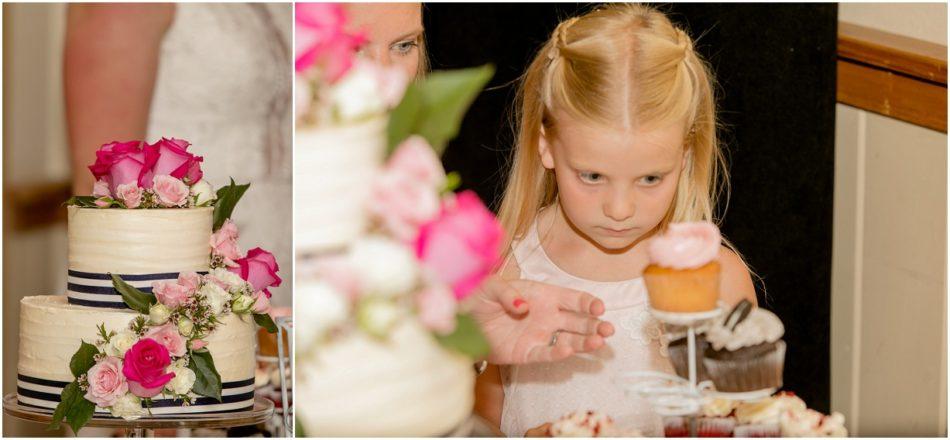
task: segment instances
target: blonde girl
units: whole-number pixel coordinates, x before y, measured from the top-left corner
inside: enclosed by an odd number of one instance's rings
[[[616,3],[561,22],[525,72],[518,95],[518,133],[511,173],[499,215],[510,236],[509,257],[501,276],[511,279],[530,280],[587,292],[602,300],[607,311],[601,316],[617,333],[598,349],[589,351],[590,328],[575,325],[562,327],[545,338],[567,352],[590,352],[553,362],[490,367],[478,379],[476,410],[508,436],[543,435],[549,423],[574,410],[598,410],[611,416],[623,427],[639,429],[646,434],[660,434],[660,421],[646,402],[625,394],[617,382],[622,372],[645,369],[673,371],[662,349],[660,324],[650,317],[642,273],[648,262],[645,249],[649,239],[672,222],[712,220],[720,180],[726,181],[716,130],[716,116],[712,75],[687,34],[653,7]],[[720,258],[722,268],[721,295],[726,304],[756,297],[747,266],[733,249],[722,247]],[[535,307],[527,314],[551,312]]]

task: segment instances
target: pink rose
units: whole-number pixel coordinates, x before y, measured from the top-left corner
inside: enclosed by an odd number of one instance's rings
[[[344,28],[346,20],[342,5],[329,3],[297,3],[295,7],[295,72],[302,72],[317,64],[322,68],[322,74],[327,81],[334,83],[339,79],[351,68],[358,49],[366,40],[363,34],[348,34]]]
[[[145,150],[154,152],[157,157],[153,171],[155,176],[162,175],[169,175],[174,178],[179,179],[189,184],[193,184],[201,180],[203,174],[200,167],[203,158],[186,151],[190,144],[186,141],[178,139],[169,139],[163,138],[154,144],[146,146]]]
[[[226,264],[230,266],[234,264],[234,261],[241,258],[240,251],[237,244],[238,232],[236,225],[228,218],[221,227],[217,231],[212,234],[210,241],[213,255],[219,255],[223,257]]]
[[[168,351],[171,356],[179,357],[184,355],[186,351],[186,340],[180,334],[176,325],[170,322],[158,327],[152,327],[145,333],[143,337],[152,339],[164,346]]]
[[[648,249],[648,253],[652,263],[665,267],[679,270],[697,268],[718,259],[721,245],[721,236],[718,228],[710,222],[685,222],[683,223],[671,223],[666,232],[651,239]]]
[[[108,182],[102,179],[100,179],[95,182],[92,195],[96,197],[111,197],[112,195],[109,186]]]
[[[111,206],[112,205],[112,201],[111,201],[106,197],[100,197],[94,201],[95,205],[100,208],[107,208]]]
[[[427,184],[437,192],[445,182],[446,176],[440,160],[428,142],[422,136],[414,135],[403,141],[394,152],[386,165],[387,171],[393,171],[411,176],[416,181]]]
[[[482,203],[476,194],[470,190],[459,194],[455,200],[446,200],[443,204],[442,211],[437,219],[421,227],[415,248],[417,256],[423,264],[441,281],[452,286],[456,299],[464,299],[492,272],[498,261],[503,232],[501,226],[494,216]]]
[[[153,181],[153,190],[158,197],[160,204],[165,207],[182,206],[186,204],[189,193],[189,189],[185,183],[174,177],[167,175],[155,175]]]
[[[129,387],[125,377],[122,372],[123,368],[122,360],[116,357],[108,356],[101,360],[88,370],[87,375],[89,386],[87,392],[84,397],[100,408],[106,408],[112,406],[118,398],[128,393]]]
[[[270,313],[271,309],[271,305],[268,296],[262,291],[258,291],[254,293],[253,298],[255,301],[251,309],[253,313],[257,314],[261,314]]]
[[[109,185],[110,191],[114,194],[118,186],[122,184],[133,183],[146,188],[150,187],[152,173],[151,169],[157,160],[157,156],[142,149],[140,141],[131,141],[129,142],[115,142],[104,145],[96,152],[97,159],[95,163],[89,167],[96,179],[104,179]]]
[[[177,282],[169,281],[156,281],[152,283],[153,290],[152,291],[158,301],[166,306],[170,309],[174,309],[190,301],[195,290],[182,285]]]
[[[186,289],[190,297],[197,289],[201,281],[201,277],[195,272],[180,272],[178,279],[178,284]]]
[[[132,209],[139,207],[141,203],[143,192],[142,188],[137,185],[137,183],[125,183],[118,186],[116,190],[116,198],[124,203],[127,208]]]
[[[441,286],[433,286],[422,291],[416,298],[417,303],[419,310],[419,319],[426,327],[442,335],[447,335],[454,331],[456,326],[456,322],[457,302],[452,292]]]
[[[195,339],[190,342],[192,351],[196,351],[199,350],[207,346],[207,342],[201,339]]]
[[[279,269],[275,257],[271,253],[260,248],[256,248],[249,251],[246,257],[235,261],[236,267],[230,267],[228,270],[239,275],[243,279],[252,285],[254,291],[258,291],[263,290],[269,299],[271,295],[267,288],[273,286],[280,286],[282,279],[276,274]]]
[[[412,136],[401,144],[388,162],[381,175],[373,182],[370,207],[371,212],[382,220],[384,227],[402,241],[409,242],[416,238],[420,226],[432,220],[439,213],[439,191],[445,183],[445,174],[440,161],[428,143],[421,136]]]
[[[165,384],[175,377],[175,373],[165,373],[165,368],[171,364],[168,349],[161,344],[150,338],[142,338],[125,353],[122,371],[128,381],[129,391],[136,396],[145,398],[154,396],[160,393]]]

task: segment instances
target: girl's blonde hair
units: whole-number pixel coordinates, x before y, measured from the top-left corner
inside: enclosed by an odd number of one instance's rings
[[[600,126],[661,127],[684,119],[686,166],[680,177],[673,203],[656,230],[663,231],[670,222],[713,220],[713,210],[721,188],[728,188],[728,177],[717,137],[713,76],[706,62],[694,51],[692,41],[686,33],[672,24],[666,15],[651,7],[632,4],[612,4],[560,23],[531,63],[521,80],[515,108],[516,126],[516,142],[513,163],[499,213],[500,219],[508,236],[506,249],[510,249],[511,242],[524,236],[540,209],[555,203],[558,194],[554,173],[541,165],[538,149],[542,128],[549,139],[556,131],[555,113]]]

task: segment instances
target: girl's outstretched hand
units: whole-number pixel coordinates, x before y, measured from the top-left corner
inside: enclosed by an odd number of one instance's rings
[[[606,311],[603,302],[588,293],[544,283],[526,280],[506,280],[494,275],[486,280],[476,294],[472,295],[467,304],[472,316],[480,325],[491,347],[488,362],[499,365],[557,361],[579,353],[592,351],[604,346],[604,339],[614,334],[614,328],[610,323],[596,319]],[[555,331],[558,332],[555,345],[550,345]]]

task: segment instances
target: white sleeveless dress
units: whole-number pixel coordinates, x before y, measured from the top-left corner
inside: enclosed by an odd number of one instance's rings
[[[239,244],[244,252],[258,246],[274,253],[280,267],[281,287],[272,289],[274,306],[291,305],[292,263],[292,100],[292,40],[293,10],[291,4],[254,4],[177,3],[173,23],[162,41],[157,79],[150,110],[147,138],[151,143],[164,136],[186,139],[192,143],[191,151],[204,157],[203,168],[207,180],[217,188],[228,184],[230,176],[239,184],[251,182],[251,186],[232,214],[240,233]]]
[[[506,366],[501,369],[505,397],[500,428],[508,436],[523,436],[527,430],[557,419],[573,411],[595,410],[611,416],[620,428],[635,428],[648,436],[662,436],[662,421],[646,401],[624,390],[621,375],[629,371],[650,370],[673,373],[662,339],[662,325],[649,314],[647,292],[642,278],[617,282],[599,282],[578,278],[560,269],[546,255],[541,245],[536,224],[530,228],[524,239],[513,244],[513,255],[521,271],[521,278],[565,287],[587,292],[603,300],[607,309],[602,319],[612,323],[616,330],[614,335],[606,340],[606,345],[595,352],[574,356],[562,361],[537,364]]]

